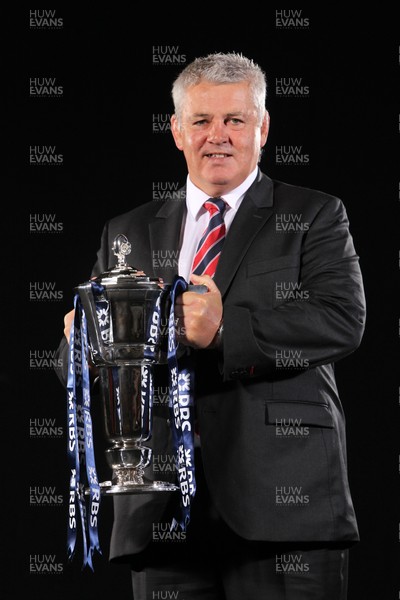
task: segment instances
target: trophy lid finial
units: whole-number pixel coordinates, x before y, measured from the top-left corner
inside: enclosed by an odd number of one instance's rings
[[[128,267],[126,260],[126,256],[131,253],[131,245],[126,236],[122,234],[119,234],[115,237],[112,248],[114,254],[118,259],[118,263],[117,268],[124,269]]]

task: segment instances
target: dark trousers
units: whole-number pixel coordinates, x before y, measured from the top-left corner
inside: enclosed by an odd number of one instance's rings
[[[347,600],[347,567],[348,549],[312,549],[268,544],[269,549],[245,551],[246,545],[243,545],[241,552],[216,557],[212,547],[208,553],[201,551],[189,561],[185,558],[175,563],[167,561],[163,564],[149,566],[141,571],[132,571],[133,596],[134,600],[159,600],[163,599],[194,600]]]
[[[273,548],[271,544],[270,552],[265,551],[260,554],[256,552],[222,558],[221,563],[212,563],[211,558],[215,556],[211,551],[207,556],[202,553],[190,563],[185,560],[175,563],[149,566],[140,572],[132,571],[133,596],[134,600],[159,600],[163,599],[194,600],[347,600],[347,550],[331,549],[302,549]]]
[[[347,600],[348,549],[340,546],[331,544],[251,542],[236,535],[220,518],[211,502],[201,468],[197,467],[196,476],[198,486],[191,513],[191,521],[186,532],[170,532],[169,528],[177,497],[171,498],[170,506],[160,523],[153,524],[153,540],[145,551],[133,558],[132,567],[133,600],[163,600],[167,599],[186,600]]]

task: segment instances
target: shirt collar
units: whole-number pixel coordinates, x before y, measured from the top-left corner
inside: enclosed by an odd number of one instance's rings
[[[193,219],[197,219],[205,201],[210,197],[193,184],[188,174],[187,178],[186,191],[186,203],[188,211]],[[240,185],[233,190],[222,196],[227,205],[232,209],[237,210],[238,206],[244,195],[257,176],[258,170],[257,166]]]

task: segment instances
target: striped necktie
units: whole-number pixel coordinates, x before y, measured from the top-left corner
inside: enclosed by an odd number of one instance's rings
[[[204,205],[209,214],[209,222],[207,227],[203,233],[198,245],[193,263],[192,270],[193,274],[214,276],[224,241],[226,230],[223,216],[226,206],[225,202],[221,197],[207,199]]]

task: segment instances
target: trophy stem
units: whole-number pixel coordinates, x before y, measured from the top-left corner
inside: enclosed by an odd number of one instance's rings
[[[100,483],[101,494],[138,494],[162,491],[177,491],[179,487],[171,483],[160,481],[153,481],[145,477],[145,471],[152,463],[152,449],[142,444],[142,439],[146,440],[150,437],[151,429],[151,420],[150,415],[142,415],[141,397],[138,390],[141,372],[140,367],[122,367],[117,370],[118,376],[117,380],[123,389],[129,386],[131,393],[118,395],[112,387],[103,387],[103,398],[106,409],[106,429],[108,439],[113,445],[105,451],[106,460],[112,471],[112,480]],[[114,377],[110,377],[109,369],[100,368],[100,373],[107,376],[107,382],[116,381],[114,372]],[[117,405],[109,401],[114,398],[120,398]],[[114,407],[110,412],[110,406]]]
[[[144,485],[145,481],[144,476],[144,470],[142,467],[132,468],[127,467],[125,468],[118,468],[113,471],[112,484],[116,486],[135,485]]]
[[[132,446],[118,446],[116,443],[115,446],[106,450],[106,458],[109,465],[112,469],[112,480],[99,483],[101,494],[109,494],[113,495],[122,494],[138,494],[158,492],[174,492],[180,489],[174,484],[162,481],[153,481],[145,477],[145,468],[151,464],[152,452],[150,448],[140,446],[139,444]],[[87,494],[91,493],[89,488],[84,491]]]

